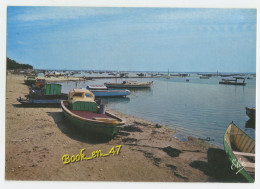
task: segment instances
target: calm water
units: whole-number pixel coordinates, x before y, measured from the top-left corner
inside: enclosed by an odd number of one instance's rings
[[[190,81],[186,82],[186,78],[175,78],[167,79],[163,78],[141,79],[127,79],[128,80],[137,80],[141,82],[154,80],[153,88],[149,89],[139,89],[131,90],[131,94],[126,98],[116,98],[102,99],[102,103],[106,103],[109,108],[128,114],[149,120],[157,123],[166,125],[179,131],[176,136],[183,138],[190,136],[205,138],[209,137],[214,140],[213,143],[223,148],[223,137],[225,130],[231,121],[247,132],[250,136],[255,137],[255,130],[250,128],[246,128],[245,125],[248,118],[246,114],[245,107],[255,107],[256,91],[256,78],[246,80],[247,86],[231,86],[217,84],[222,79],[219,77],[213,77],[209,79],[202,79],[194,77],[189,77]],[[82,82],[73,82],[63,83],[63,92],[67,92],[71,89],[76,88],[82,88],[92,84],[102,84],[105,82],[121,82],[126,79],[103,79],[99,80]]]

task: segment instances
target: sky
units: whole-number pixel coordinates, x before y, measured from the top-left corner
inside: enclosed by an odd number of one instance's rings
[[[149,8],[69,7],[43,7],[9,6],[7,18],[7,56],[21,63],[33,65],[37,69],[61,69],[84,70],[109,70],[132,71],[161,71],[182,72],[256,72],[256,9],[204,9],[182,8]]]

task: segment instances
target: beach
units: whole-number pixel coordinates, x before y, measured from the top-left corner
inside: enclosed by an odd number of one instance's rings
[[[89,136],[74,129],[72,124],[65,119],[60,107],[43,107],[39,108],[35,107],[24,107],[15,99],[26,95],[29,91],[28,87],[24,83],[24,76],[7,74],[6,97],[6,121],[5,132],[6,136],[5,157],[5,180],[30,180],[53,181],[126,181],[189,182],[243,182],[240,178],[232,173],[230,166],[225,159],[224,151],[213,145],[205,141],[197,139],[193,137],[188,137],[188,141],[182,141],[174,137],[175,130],[171,129],[165,125],[161,125],[113,110],[108,108],[110,112],[122,118],[125,122],[125,126],[112,140],[98,139],[97,141],[96,136]],[[83,151],[87,158],[91,156],[92,152],[100,150],[104,153],[108,153],[113,147],[118,150],[118,145],[121,145],[120,151],[114,155],[112,153],[105,157],[98,157],[87,160],[85,159],[66,164],[62,157],[75,156]]]

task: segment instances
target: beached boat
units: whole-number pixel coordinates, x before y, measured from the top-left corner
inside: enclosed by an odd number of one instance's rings
[[[20,97],[21,98],[17,98],[17,101],[24,105],[29,105],[27,106],[32,105],[59,105],[61,101],[61,99],[34,99],[28,98],[24,99]]]
[[[242,86],[246,85],[245,80],[245,78],[241,77],[234,77],[234,79],[222,79],[219,83],[219,84],[234,85],[244,85]]]
[[[246,112],[247,116],[251,119],[255,119],[255,114],[256,108],[252,108],[246,107]]]
[[[227,155],[233,166],[237,167],[237,172],[238,172],[246,179],[250,182],[254,182],[255,170],[255,140],[253,139],[249,136],[232,122],[228,127],[225,133],[224,138],[224,147]]]
[[[65,94],[61,92],[62,88],[62,86],[61,84],[51,83],[46,83],[44,87],[40,89],[34,88],[35,89],[30,89],[29,96],[27,97],[34,99],[62,99],[66,100],[68,96],[68,94]]]
[[[36,80],[36,76],[26,76],[26,79],[24,81],[26,85],[30,85],[35,84]]]
[[[90,91],[86,89],[74,89],[69,92],[69,100],[61,101],[61,106],[64,114],[67,119],[69,119],[72,124],[77,127],[81,130],[88,133],[93,133],[107,136],[112,137],[118,132],[120,127],[121,127],[125,124],[122,119],[110,113],[99,107],[95,100],[95,95]]]
[[[140,83],[136,81],[124,81],[121,83],[107,83],[103,84],[107,87],[112,88],[150,88],[152,86],[153,82],[153,81],[150,82]]]
[[[36,86],[34,87],[39,89],[45,86],[46,82],[46,80],[44,79],[36,79],[35,85]]]
[[[103,85],[91,85],[87,86],[87,89],[91,91],[95,96],[96,97],[127,97],[125,96],[130,95],[130,91],[129,90],[119,89],[110,89]]]

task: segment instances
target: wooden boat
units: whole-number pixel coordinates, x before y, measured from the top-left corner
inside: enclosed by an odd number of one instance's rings
[[[118,132],[120,127],[124,126],[124,123],[122,119],[110,113],[105,111],[104,109],[100,108],[94,100],[96,96],[92,92],[86,89],[74,89],[69,92],[69,96],[67,101],[61,101],[61,106],[64,114],[66,118],[70,120],[73,125],[83,131],[89,133],[95,133],[101,135],[112,137]]]
[[[234,77],[234,79],[222,79],[219,83],[219,84],[234,85],[244,85],[242,86],[246,85],[245,80],[245,78],[241,77]],[[243,82],[240,81],[241,79],[242,81]]]
[[[26,76],[26,79],[24,81],[26,85],[30,85],[35,84],[36,80],[36,76]]]
[[[96,97],[127,97],[125,96],[130,95],[130,91],[129,90],[117,89],[110,89],[103,85],[91,85],[87,86],[87,89],[91,91],[95,96]]]
[[[256,108],[252,108],[246,107],[246,112],[247,116],[251,119],[255,119],[255,114]]]
[[[21,98],[17,98],[17,101],[24,105],[29,105],[27,106],[34,105],[59,105],[61,101],[61,99],[34,99],[28,98],[24,99],[20,97]]]
[[[249,136],[232,122],[228,127],[225,133],[224,138],[224,147],[227,155],[232,164],[236,166],[240,174],[246,179],[250,182],[254,182],[255,168],[255,140],[253,139]]]
[[[107,83],[103,84],[107,87],[112,88],[150,88],[152,86],[153,82],[153,81],[150,82],[140,83],[136,81],[124,81],[121,83]]]
[[[36,79],[35,85],[36,86],[34,87],[39,89],[45,86],[46,82],[46,80],[44,79]]]
[[[30,89],[29,96],[27,97],[34,99],[61,99],[66,100],[68,96],[68,95],[61,92],[62,90],[62,86],[61,84],[51,83],[46,83],[44,87],[40,89]]]

